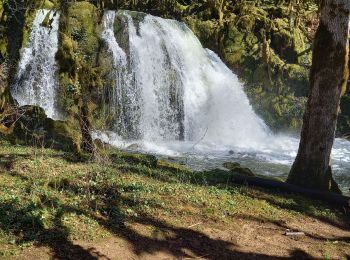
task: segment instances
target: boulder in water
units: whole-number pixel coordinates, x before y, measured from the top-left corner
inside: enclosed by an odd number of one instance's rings
[[[140,148],[140,145],[139,145],[135,143],[136,144],[132,144],[126,147],[127,150],[140,150],[141,146]]]
[[[232,172],[233,172],[244,175],[249,176],[255,176],[255,174],[248,168],[242,167],[239,163],[235,162],[226,162],[222,165],[227,169],[228,169]]]
[[[180,163],[165,161],[167,160],[158,160],[157,166],[160,170],[161,169],[169,171],[178,173],[181,172],[187,174],[191,173],[191,170],[187,168],[187,167]]]
[[[131,153],[120,151],[119,152],[111,154],[110,156],[111,160],[115,163],[124,163],[144,165],[151,168],[156,168],[157,166],[157,161],[158,161],[156,157],[152,155],[135,153]]]

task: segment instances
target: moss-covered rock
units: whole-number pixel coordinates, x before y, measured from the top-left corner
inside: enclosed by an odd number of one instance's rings
[[[57,1],[44,0],[42,5],[41,8],[52,10],[55,8],[56,8],[57,3],[55,2]]]
[[[87,99],[89,99],[90,93],[95,88],[101,87],[100,76],[96,67],[96,62],[99,50],[100,43],[99,38],[100,31],[99,30],[100,15],[96,7],[86,1],[70,3],[62,12],[60,24],[60,45],[57,57],[60,69],[60,82],[59,101],[61,107],[70,115],[75,116],[79,111],[79,101],[85,94]]]
[[[81,129],[81,134],[82,138],[81,143],[83,149],[91,152],[93,149],[92,139],[90,134],[92,121],[93,121],[92,115],[97,106],[100,101],[100,95],[103,84],[101,70],[97,63],[100,47],[100,40],[101,28],[100,23],[101,17],[101,13],[96,6],[86,1],[72,2],[66,4],[61,8],[60,31],[60,46],[57,54],[57,58],[60,69],[60,89],[58,97],[59,105],[66,113],[68,118],[73,121],[78,121]]]
[[[218,51],[220,47],[218,43],[219,41],[219,36],[220,28],[218,24],[218,22],[210,20],[205,21],[191,17],[187,17],[186,16],[185,21],[189,27],[196,35],[206,47],[218,52]]]
[[[255,174],[248,168],[242,167],[239,163],[235,162],[225,162],[223,165],[224,167],[232,172],[248,176],[255,176]]]
[[[264,118],[272,128],[279,128],[297,129],[301,127],[304,101],[308,91],[308,77],[311,60],[311,50],[314,15],[316,8],[314,2],[310,1],[297,7],[288,4],[282,1],[277,4],[271,1],[264,1],[242,1],[228,4],[224,12],[223,24],[214,16],[208,17],[202,16],[203,12],[193,13],[184,20],[199,38],[205,47],[215,50],[228,66],[236,72],[245,84],[245,88],[256,112]],[[209,8],[203,4],[201,8]]]
[[[165,169],[172,172],[189,172],[190,170],[185,166],[181,164],[167,161],[163,160],[158,160],[157,163],[157,167],[161,169]]]
[[[47,117],[43,109],[35,106],[24,106],[16,109],[0,122],[3,127],[6,127],[7,131],[2,131],[2,136],[14,143],[19,144],[26,144],[65,150],[66,151],[71,151],[80,152],[80,131],[78,125],[71,121],[55,121]]]
[[[122,151],[118,151],[120,152],[110,154],[110,157],[114,163],[122,163],[124,162],[132,164],[139,164],[144,165],[148,167],[153,168],[157,167],[157,159],[155,156],[151,155],[136,153],[131,153]]]

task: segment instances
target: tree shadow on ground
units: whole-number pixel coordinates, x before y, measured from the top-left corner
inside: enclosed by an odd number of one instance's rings
[[[214,239],[203,233],[189,228],[179,227],[172,225],[148,215],[141,215],[137,217],[124,216],[120,208],[121,205],[135,206],[135,202],[121,196],[117,186],[107,183],[106,185],[94,188],[93,193],[99,195],[99,207],[103,208],[104,215],[95,215],[96,203],[91,202],[88,208],[74,207],[52,197],[44,198],[42,205],[31,204],[24,207],[20,206],[15,200],[0,204],[0,229],[6,233],[15,236],[18,245],[33,241],[35,245],[49,247],[54,259],[97,259],[108,258],[93,248],[87,249],[75,244],[70,238],[70,231],[62,222],[63,214],[69,212],[84,215],[94,220],[111,233],[126,240],[132,247],[135,254],[140,257],[146,254],[163,252],[177,258],[183,258],[200,257],[208,259],[308,259],[313,258],[305,252],[298,249],[291,249],[290,256],[283,257],[243,252],[239,248],[235,243],[219,239]],[[186,173],[173,169],[167,169],[169,175],[159,173],[150,175],[149,167],[144,171],[142,167],[131,166],[126,170],[132,173],[145,174],[149,177],[166,182],[188,182],[196,185],[213,186],[220,188],[226,188],[231,185],[228,175],[206,175],[209,173]],[[41,217],[32,213],[44,208],[54,207],[59,209],[54,217],[54,228],[46,228]],[[133,229],[125,223],[150,226],[156,230],[160,230],[161,236],[148,236]],[[60,187],[47,186],[51,189],[59,189],[63,192],[78,194],[83,190],[79,183],[66,183]],[[290,205],[277,204],[274,200],[269,203],[290,209]],[[22,176],[25,180],[26,176],[13,172],[11,174]],[[164,169],[152,169],[155,171]]]
[[[141,216],[137,218],[133,218],[133,222],[153,227],[165,234],[169,234],[169,237],[157,238],[152,238],[141,234],[129,228],[126,228],[121,232],[117,230],[113,230],[115,234],[121,236],[131,244],[135,253],[140,257],[146,253],[150,254],[158,252],[164,252],[173,256],[179,259],[199,258],[210,259],[291,259],[295,259],[296,256],[299,259],[310,259],[310,255],[300,250],[294,250],[289,257],[280,257],[254,253],[240,252],[235,244],[230,242],[218,239],[213,239],[201,232],[186,228],[172,226],[162,221],[146,216]],[[100,223],[104,226],[108,223]]]
[[[270,223],[279,228],[279,232],[284,233],[288,230],[289,230],[293,231],[293,229],[294,228],[283,221],[273,220],[261,217],[253,216],[249,215],[239,214],[240,215],[236,215],[237,219],[248,220],[253,221],[257,223]],[[302,230],[301,230],[305,235],[305,237],[307,237],[311,239],[316,240],[323,242],[339,242],[350,243],[350,237],[336,237],[338,236],[330,237],[323,237],[319,235],[314,235],[309,233]],[[298,231],[299,230],[294,230],[294,231]]]
[[[231,242],[219,239],[214,239],[203,233],[189,228],[177,227],[164,222],[147,215],[141,215],[137,217],[128,217],[123,215],[115,205],[115,199],[127,205],[135,203],[124,198],[117,192],[102,202],[108,213],[104,215],[95,215],[93,209],[94,205],[90,205],[91,209],[84,209],[63,204],[54,198],[45,198],[41,205],[32,204],[22,207],[15,200],[0,204],[0,228],[6,233],[15,236],[17,245],[33,242],[36,246],[40,246],[48,247],[51,251],[53,259],[108,259],[108,257],[94,248],[84,248],[74,243],[69,236],[69,231],[62,222],[63,214],[68,212],[78,214],[82,214],[97,221],[100,225],[115,235],[124,239],[130,244],[133,251],[138,257],[142,258],[146,254],[153,254],[162,252],[175,258],[192,258],[199,257],[209,259],[310,259],[309,255],[303,251],[297,250],[292,251],[289,257],[282,257],[251,253],[241,252],[237,246]],[[33,213],[46,207],[60,208],[54,216],[54,227],[50,228],[46,228],[40,215]],[[130,225],[126,225],[126,219],[129,223],[141,225],[150,226],[156,230],[160,230],[161,235],[149,236],[135,230]],[[75,188],[64,186],[70,192]],[[110,211],[114,208],[114,212]]]
[[[117,236],[129,242],[135,254],[140,258],[147,254],[153,254],[161,252],[165,253],[177,259],[189,259],[193,258],[210,259],[312,259],[310,255],[300,249],[291,250],[290,256],[283,257],[254,253],[241,252],[234,243],[218,239],[213,239],[201,232],[192,230],[188,228],[175,227],[164,222],[147,216],[140,216],[128,220],[133,223],[150,226],[161,231],[161,233],[167,235],[156,238],[144,235],[132,229],[120,224],[116,224],[114,220],[106,219],[95,217],[99,224]],[[86,249],[73,243],[68,237],[69,233],[58,223],[56,229],[41,230],[43,237],[35,241],[37,246],[48,246],[52,251],[52,257],[55,259],[110,259],[95,248],[90,248]],[[69,207],[63,210],[74,212],[76,211]],[[76,210],[80,213],[82,211]]]
[[[350,210],[343,207],[332,205],[330,203],[324,202],[318,200],[314,200],[298,195],[289,193],[279,190],[268,190],[261,188],[255,187],[255,191],[262,191],[259,194],[259,199],[263,199],[268,203],[278,208],[290,210],[318,220],[322,222],[347,231],[350,231]],[[322,211],[337,212],[338,220],[335,220],[330,217],[326,217],[319,213]],[[245,194],[253,199],[257,198],[253,194],[246,192]]]
[[[16,237],[15,243],[19,245],[30,242],[34,242],[35,245],[42,246],[46,246],[50,248],[53,259],[64,259],[68,256],[72,259],[99,259],[93,255],[93,249],[85,249],[72,243],[69,238],[69,233],[65,226],[62,223],[62,216],[63,212],[61,212],[56,215],[54,220],[55,226],[54,228],[45,228],[41,218],[32,213],[38,209],[42,209],[32,204],[24,208],[20,208],[14,201],[12,202],[4,203],[0,204],[0,228],[6,233]]]
[[[234,183],[234,176],[231,172],[220,170],[216,170],[200,172],[184,171],[170,167],[157,167],[150,175],[148,167],[140,167],[137,165],[118,165],[118,169],[149,177],[167,183],[187,182],[199,186],[214,186],[218,188],[228,189],[229,188],[248,188],[245,191],[241,190],[245,195],[255,199],[259,198],[265,200],[270,204],[280,208],[294,211],[319,220],[323,222],[345,230],[350,231],[350,209],[332,205],[329,203],[313,199],[310,199],[303,196],[291,193],[286,193],[285,191],[276,189],[274,190],[246,185],[239,185]],[[328,210],[337,211],[338,215],[341,220],[341,223],[316,213],[315,211],[316,207],[322,210]],[[249,192],[249,187],[258,192],[253,193]],[[166,174],[161,174],[162,169],[169,172]]]

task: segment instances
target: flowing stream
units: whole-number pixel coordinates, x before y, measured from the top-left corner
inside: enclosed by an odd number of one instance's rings
[[[299,140],[295,137],[272,134],[264,123],[254,112],[239,80],[215,53],[203,47],[190,29],[183,23],[177,21],[164,19],[150,15],[126,11],[107,11],[103,18],[104,30],[102,36],[113,59],[114,68],[111,73],[115,80],[109,91],[109,111],[114,111],[116,119],[113,127],[107,131],[96,131],[93,136],[121,148],[152,153],[164,158],[182,162],[192,168],[200,170],[204,169],[221,168],[224,161],[237,161],[259,174],[273,176],[286,177],[296,155]],[[334,174],[343,191],[348,193],[350,184],[350,142],[338,139],[332,153]]]
[[[21,50],[21,56],[15,81],[12,87],[12,95],[21,106],[26,105],[37,105],[41,107],[45,110],[48,117],[56,119],[60,119],[60,115],[57,108],[56,101],[57,90],[59,85],[58,78],[58,66],[56,65],[55,56],[58,49],[58,41],[59,13],[47,10],[38,10],[33,23],[28,45]],[[43,25],[44,20],[49,20],[48,25]]]

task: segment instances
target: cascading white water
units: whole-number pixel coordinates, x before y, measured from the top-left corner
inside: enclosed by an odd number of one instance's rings
[[[126,148],[131,147],[140,150],[167,156],[185,156],[188,165],[197,169],[220,167],[225,160],[237,160],[260,174],[279,176],[286,176],[295,157],[299,142],[297,138],[271,134],[265,124],[253,111],[238,79],[215,53],[202,47],[198,39],[184,23],[160,18],[149,15],[125,11],[114,12],[109,10],[103,17],[104,31],[102,36],[113,59],[113,69],[111,73],[115,83],[108,87],[109,95],[109,113],[115,116],[114,127],[108,132],[95,132],[94,137],[117,146]],[[333,151],[333,166],[335,177],[344,191],[348,193],[350,164],[350,142],[337,139]]]
[[[14,97],[20,105],[38,105],[44,109],[48,117],[59,119],[60,116],[57,110],[56,101],[57,89],[59,85],[57,72],[58,70],[55,59],[55,55],[58,49],[58,41],[59,13],[47,10],[38,10],[33,23],[28,46],[22,49],[20,61],[18,67],[18,71],[11,91]],[[47,27],[42,24],[45,19],[49,19],[51,25]]]
[[[112,54],[113,62],[113,69],[111,72],[115,86],[109,89],[109,112],[114,118],[114,128],[121,136],[139,138],[140,101],[140,93],[138,84],[134,84],[135,80],[134,71],[129,69],[132,65],[133,60],[128,60],[127,55],[122,48],[120,48],[116,40],[114,32],[114,21],[116,16],[115,12],[110,11],[105,13],[104,24],[105,29],[102,34],[102,39],[104,39],[108,47],[108,51]]]
[[[212,51],[204,49],[191,30],[183,23],[172,20],[168,20],[148,15],[138,24],[134,23],[132,17],[129,12],[123,11],[117,13],[110,11],[104,15],[104,27],[103,38],[106,42],[113,57],[114,66],[115,86],[112,87],[111,111],[116,108],[120,111],[116,125],[117,131],[121,136],[131,139],[139,139],[151,141],[169,140],[202,141],[217,145],[228,144],[245,147],[254,147],[265,140],[269,134],[268,130],[263,122],[253,111],[238,79]],[[127,51],[118,44],[114,30],[114,24],[116,17],[123,26],[127,27],[128,42]]]

